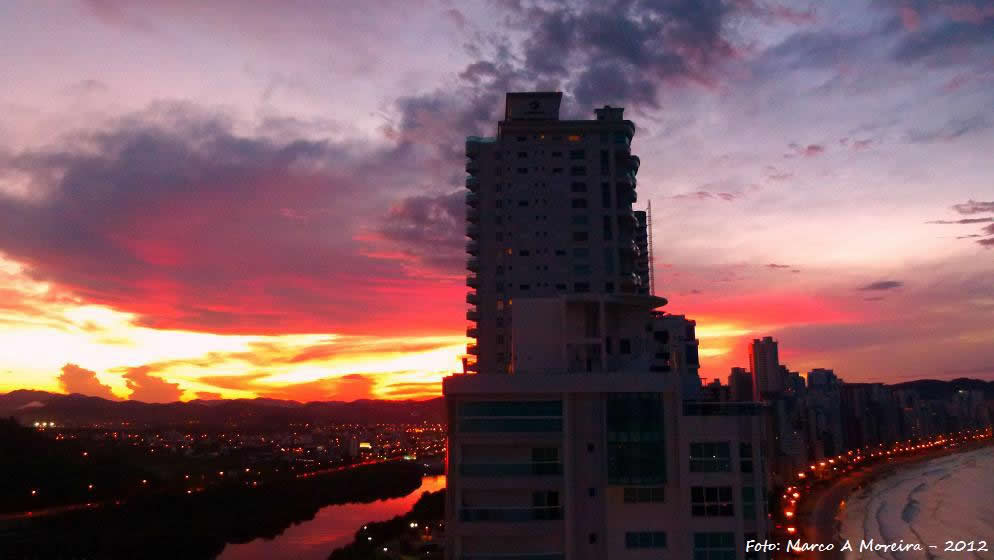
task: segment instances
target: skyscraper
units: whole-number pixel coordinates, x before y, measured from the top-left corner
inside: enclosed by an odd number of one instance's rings
[[[549,560],[639,557],[654,548],[681,559],[707,553],[712,557],[743,558],[743,538],[765,533],[763,468],[759,451],[762,428],[758,404],[695,402],[700,386],[695,322],[658,311],[667,301],[648,292],[647,218],[632,211],[639,160],[629,149],[636,126],[623,118],[623,109],[608,106],[595,110],[596,120],[559,120],[560,93],[509,93],[497,137],[467,139],[468,270],[470,338],[468,370],[477,374],[449,376],[443,384],[449,416],[446,551],[448,559],[516,558]]]
[[[772,395],[782,393],[784,389],[781,368],[778,355],[778,343],[771,337],[767,336],[762,339],[754,339],[749,348],[750,366],[756,386],[754,393],[756,399],[760,399],[767,395]]]

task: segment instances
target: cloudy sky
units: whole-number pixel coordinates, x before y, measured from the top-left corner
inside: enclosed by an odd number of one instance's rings
[[[657,290],[671,300],[667,309],[698,320],[706,379],[747,363],[747,340],[772,334],[791,370],[831,367],[849,381],[994,376],[994,4],[984,1],[621,0],[610,2],[402,0],[347,1],[36,0],[0,3],[0,284],[0,391],[29,388],[144,400],[263,396],[304,400],[429,397],[438,394],[440,377],[458,368],[464,345],[463,137],[493,134],[506,90],[562,90],[566,116],[589,118],[595,105],[621,105],[638,127],[632,150],[641,156],[639,204],[653,200]]]

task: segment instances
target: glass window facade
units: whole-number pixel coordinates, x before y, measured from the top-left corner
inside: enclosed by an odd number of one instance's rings
[[[731,472],[730,447],[729,442],[692,442],[690,445],[690,472]]]
[[[610,484],[653,484],[666,482],[666,456],[664,444],[664,424],[662,395],[658,393],[615,393],[608,396],[606,411],[608,477]]]
[[[473,401],[460,403],[458,410],[460,431],[469,433],[478,432],[562,432],[562,401]]]
[[[728,532],[702,532],[693,534],[694,550],[693,560],[735,560],[735,554],[734,533]]]
[[[731,486],[711,487],[695,486],[691,488],[692,515],[696,517],[730,517],[734,515],[734,509],[732,499],[732,490]]]
[[[666,548],[666,533],[662,531],[643,531],[641,532],[626,532],[625,539],[625,546],[630,549],[635,548]]]

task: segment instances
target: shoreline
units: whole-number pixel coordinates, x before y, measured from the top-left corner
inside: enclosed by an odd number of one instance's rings
[[[891,458],[884,462],[860,468],[840,478],[824,488],[815,491],[813,500],[805,500],[798,512],[799,539],[805,543],[834,543],[836,550],[821,552],[807,552],[785,557],[818,560],[840,560],[844,558],[844,553],[838,550],[841,544],[841,521],[840,516],[847,500],[861,490],[893,475],[902,468],[919,464],[938,458],[976,450],[993,445],[990,440],[982,443],[962,444],[952,448],[939,449],[919,455]]]

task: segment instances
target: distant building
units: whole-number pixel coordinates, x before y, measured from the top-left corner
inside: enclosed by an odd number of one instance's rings
[[[754,393],[757,399],[764,398],[782,393],[784,389],[780,363],[778,353],[778,343],[771,337],[765,337],[761,339],[754,339],[750,345],[749,350],[750,367],[752,372],[755,385]]]
[[[745,369],[740,367],[733,367],[728,378],[728,384],[730,391],[731,400],[736,401],[754,401],[754,383],[751,373]]]

